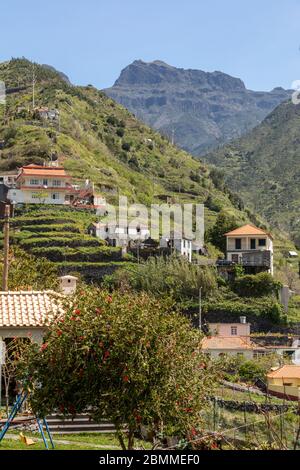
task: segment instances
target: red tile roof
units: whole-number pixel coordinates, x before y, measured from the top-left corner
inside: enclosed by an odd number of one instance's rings
[[[39,327],[44,326],[57,314],[62,312],[61,300],[61,295],[56,293],[53,291],[13,291],[3,292],[0,292],[0,327]]]
[[[215,350],[213,349],[220,350],[249,350],[253,349],[253,345],[245,339],[241,337],[237,336],[228,337],[218,336],[213,336],[209,337],[205,337],[202,341],[202,349],[205,350]]]
[[[22,176],[41,176],[48,177],[52,176],[57,177],[70,177],[66,172],[63,167],[48,167],[36,165],[29,165],[22,167],[21,172],[18,177]]]
[[[283,366],[275,370],[269,372],[267,375],[268,378],[300,378],[300,366],[294,365],[283,365]]]
[[[225,236],[251,236],[255,235],[259,236],[264,235],[269,236],[271,239],[272,237],[270,234],[263,230],[253,225],[247,224],[243,226],[236,229],[225,234]]]

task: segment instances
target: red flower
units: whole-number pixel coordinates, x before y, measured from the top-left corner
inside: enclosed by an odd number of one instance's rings
[[[59,410],[63,413],[65,409],[64,405],[62,403],[59,407]]]
[[[110,295],[106,297],[106,301],[107,303],[111,303],[113,299],[112,298]]]
[[[57,333],[58,336],[61,336],[62,335],[62,331],[60,330],[58,330]]]
[[[40,350],[41,352],[46,350],[48,346],[48,343],[44,343],[43,345],[42,343]]]
[[[142,419],[142,418],[139,414],[135,416],[135,419],[137,423],[140,423]]]
[[[195,428],[192,428],[191,433],[191,434],[194,438],[197,434],[197,432]]]
[[[97,314],[100,314],[104,311],[100,308],[96,308],[95,310]]]
[[[126,374],[124,377],[123,375],[123,380],[124,382],[128,382],[129,380],[129,378]]]
[[[105,350],[104,357],[106,359],[110,356],[110,352],[107,350],[106,352]]]
[[[73,312],[77,315],[80,315],[81,312],[80,309],[77,309]]]
[[[73,316],[71,317],[70,318],[71,321],[76,321],[76,317]]]
[[[184,411],[187,413],[191,413],[193,411],[192,408],[184,408]]]

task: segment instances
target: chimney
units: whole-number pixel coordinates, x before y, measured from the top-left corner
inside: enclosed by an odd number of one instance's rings
[[[241,316],[240,319],[240,323],[242,324],[246,324],[247,322],[246,316]]]
[[[71,295],[75,293],[76,291],[78,278],[74,276],[68,275],[66,275],[59,278],[60,284],[60,289],[64,295]]]

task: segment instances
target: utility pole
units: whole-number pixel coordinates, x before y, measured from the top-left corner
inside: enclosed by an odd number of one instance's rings
[[[200,287],[199,290],[199,329],[201,332],[202,328],[202,287]]]
[[[35,85],[36,81],[35,70],[35,66],[33,63],[32,72],[32,106],[34,111],[35,105]]]
[[[2,290],[3,291],[7,291],[8,289],[8,282],[9,260],[9,228],[10,210],[10,206],[6,204],[5,208],[4,221],[4,254],[3,269]]]

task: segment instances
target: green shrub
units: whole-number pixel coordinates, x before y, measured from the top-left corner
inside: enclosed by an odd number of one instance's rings
[[[72,224],[66,224],[62,225],[58,224],[54,224],[52,225],[26,225],[22,226],[22,230],[36,232],[57,232],[66,231],[76,233],[80,233],[80,232],[79,228]]]
[[[93,262],[112,261],[116,261],[121,259],[121,248],[108,247],[104,246],[98,247],[85,247],[71,248],[55,246],[55,247],[50,246],[48,247],[40,247],[32,248],[31,251],[32,254],[38,257],[44,257],[51,261],[56,262]]]
[[[20,245],[24,248],[28,248],[29,249],[37,247],[68,247],[72,248],[79,247],[97,247],[101,245],[100,241],[98,239],[91,237],[85,237],[81,236],[81,237],[76,236],[72,237],[63,237],[55,236],[54,237],[52,233],[52,237],[46,238],[48,237],[31,238],[20,241]]]
[[[224,319],[229,318],[234,318],[238,319],[240,316],[255,317],[269,320],[271,322],[277,324],[286,322],[286,318],[283,310],[283,306],[272,298],[267,297],[265,298],[248,298],[233,300],[211,301],[205,304],[204,305],[204,311],[208,314],[216,314]]]
[[[189,263],[184,257],[178,257],[174,255],[168,258],[160,257],[150,257],[147,261],[136,266],[132,271],[127,269],[116,273],[113,281],[118,288],[123,284],[128,285],[136,290],[149,292],[159,296],[164,295],[172,295],[177,301],[198,299],[199,295],[199,288],[202,287],[202,294],[204,298],[216,289],[216,273],[212,268],[205,266],[200,266]]]
[[[271,295],[277,295],[279,290],[282,285],[277,281],[275,281],[272,275],[268,273],[263,272],[255,275],[246,275],[236,278],[232,284],[232,288],[239,296],[246,297],[261,297]]]
[[[66,217],[44,216],[37,216],[35,217],[20,217],[16,218],[11,221],[12,225],[13,226],[18,227],[26,225],[43,225],[56,224],[54,225],[76,224],[76,221]]]

